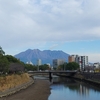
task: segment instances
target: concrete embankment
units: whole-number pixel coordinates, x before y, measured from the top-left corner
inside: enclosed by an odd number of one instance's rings
[[[77,73],[73,76],[71,77],[79,80],[84,81],[88,83],[91,83],[92,84],[100,87],[100,73]]]
[[[78,80],[83,81],[87,83],[91,83],[92,84],[100,87],[100,73],[76,73],[76,74],[72,76],[68,76],[65,74],[58,74],[58,76],[66,77],[73,78]]]

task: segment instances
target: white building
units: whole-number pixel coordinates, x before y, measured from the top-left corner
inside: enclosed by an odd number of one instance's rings
[[[41,59],[38,59],[37,62],[37,66],[43,65],[42,64],[42,63]]]
[[[80,70],[84,70],[85,67],[88,66],[88,56],[79,56],[79,60]]]
[[[26,64],[31,64],[32,65],[34,64],[30,61],[31,62],[26,62]]]
[[[94,68],[98,69],[99,67],[100,69],[100,63],[98,62],[93,64]]]

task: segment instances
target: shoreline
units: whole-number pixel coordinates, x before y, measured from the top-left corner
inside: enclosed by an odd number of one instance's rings
[[[34,84],[31,85],[25,89],[19,91],[13,94],[6,97],[4,97],[0,98],[0,100],[48,100],[48,98],[50,94],[50,84],[49,80],[45,80],[37,79],[35,81],[34,79]]]
[[[61,75],[62,74],[56,74],[59,76],[63,77],[67,77],[75,79],[81,81],[94,85],[98,87],[100,87],[100,79],[98,82],[97,80],[99,79],[95,78],[95,80],[91,78],[91,73],[89,74],[88,75],[89,78],[86,78],[86,76],[84,74],[78,73],[73,76],[66,76],[65,74]],[[93,74],[94,77],[96,74]],[[99,77],[100,77],[100,76],[99,75]]]

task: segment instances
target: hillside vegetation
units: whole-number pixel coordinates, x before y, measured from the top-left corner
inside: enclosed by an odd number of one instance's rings
[[[26,73],[24,73],[20,75],[16,74],[9,75],[4,77],[5,76],[1,76],[0,79],[0,91],[5,91],[5,90],[13,88],[24,83],[28,82],[30,79],[29,75]]]

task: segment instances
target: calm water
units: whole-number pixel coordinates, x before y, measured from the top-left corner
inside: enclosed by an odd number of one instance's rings
[[[51,93],[48,99],[49,100],[100,100],[100,89],[96,87],[92,86],[89,84],[85,84],[85,83],[70,79],[66,78],[54,77],[52,81],[53,81],[51,85]]]

